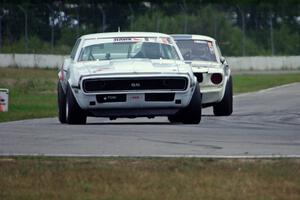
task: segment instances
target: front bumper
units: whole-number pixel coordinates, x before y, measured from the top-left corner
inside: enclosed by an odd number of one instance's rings
[[[124,91],[120,90],[108,91],[100,91],[93,93],[86,93],[82,88],[82,83],[80,87],[73,87],[72,90],[75,97],[80,107],[84,110],[89,111],[92,115],[97,116],[133,116],[163,116],[175,114],[180,108],[186,107],[189,103],[193,94],[195,87],[192,83],[192,81],[187,75],[183,77],[188,78],[188,85],[186,89],[182,91],[170,90],[136,90]],[[96,78],[94,77],[88,77],[91,78]]]

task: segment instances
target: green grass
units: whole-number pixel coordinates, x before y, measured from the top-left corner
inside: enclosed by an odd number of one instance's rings
[[[0,88],[7,88],[10,90],[9,99],[9,112],[0,113],[0,122],[7,121],[36,118],[47,117],[53,117],[57,115],[56,90],[57,74],[57,70],[37,69],[24,69],[8,68],[0,69]]]
[[[282,74],[246,74],[234,75],[233,78],[234,90],[234,94],[256,91],[282,85],[291,83],[296,82],[300,82],[300,73],[286,73]]]
[[[0,122],[25,119],[48,117],[53,117],[57,115],[56,89],[57,77],[57,70],[43,69],[28,69],[6,68],[0,68],[0,88],[6,88],[10,89],[9,112],[4,113],[0,113]],[[294,82],[300,82],[300,73],[292,73],[286,74],[256,74],[234,75],[233,79],[234,87],[234,94],[249,92]]]
[[[245,160],[215,159],[175,158],[91,158],[66,158],[32,157],[0,157],[0,199],[78,199],[141,200],[156,200],[160,199],[167,200],[192,200],[196,199],[215,200],[232,200],[236,199],[259,200],[300,200],[300,160],[296,159]]]

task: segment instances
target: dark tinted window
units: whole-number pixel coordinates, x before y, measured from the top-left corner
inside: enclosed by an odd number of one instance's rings
[[[102,43],[88,46],[84,47],[80,54],[79,61],[103,60],[123,59],[132,58],[132,59],[137,58],[160,59],[171,59],[178,60],[179,58],[175,49],[174,46],[166,44],[161,43],[149,42],[119,42],[115,43]]]
[[[177,40],[176,42],[183,56],[184,60],[193,60],[208,61],[217,62],[215,53],[213,45],[213,43],[209,41],[199,40]]]

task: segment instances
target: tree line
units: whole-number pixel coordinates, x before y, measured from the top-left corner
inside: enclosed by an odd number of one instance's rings
[[[211,36],[217,39],[225,55],[232,56],[275,55],[300,55],[300,1],[294,0],[279,1],[275,0],[257,1],[245,0],[241,1],[229,0],[210,1],[206,0],[156,1],[140,1],[136,0],[114,1],[79,0],[75,1],[32,1],[28,0],[18,1],[11,0],[0,2],[0,52],[5,53],[42,53],[65,54],[69,53],[77,37],[83,34],[99,32],[127,31],[146,31],[161,32],[170,34],[175,33],[202,34]]]

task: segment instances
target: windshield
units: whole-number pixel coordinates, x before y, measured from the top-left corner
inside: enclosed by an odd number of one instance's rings
[[[108,42],[96,44],[88,45],[83,48],[79,57],[79,61],[105,60],[121,59],[136,58],[161,59],[172,59],[176,60],[180,59],[173,45],[155,42],[141,41],[136,41],[121,39],[123,40],[114,40],[114,42]]]
[[[185,60],[193,60],[208,61],[217,62],[217,61],[214,49],[213,44],[211,41],[197,40],[177,40],[176,42],[181,52],[184,59]]]

